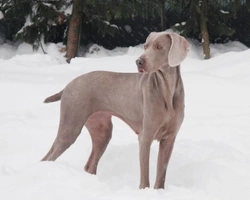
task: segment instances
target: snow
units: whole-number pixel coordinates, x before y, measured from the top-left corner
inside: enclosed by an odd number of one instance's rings
[[[46,97],[59,91],[71,80],[81,74],[94,70],[108,70],[124,72],[136,72],[135,60],[143,51],[142,45],[128,48],[117,48],[111,52],[98,46],[99,50],[88,53],[86,58],[75,58],[70,65],[66,64],[62,54],[58,51],[60,45],[51,44],[43,47],[48,54],[42,54],[41,50],[34,53],[31,46],[25,43],[16,48],[5,44],[0,47],[0,193],[0,200],[28,200],[81,199],[116,200],[161,199],[184,200],[226,200],[247,199],[250,194],[250,133],[250,96],[249,92],[250,78],[250,50],[239,42],[231,42],[226,44],[212,45],[211,50],[212,58],[208,60],[202,60],[202,49],[194,41],[190,41],[192,45],[188,57],[182,64],[182,75],[185,87],[186,99],[185,119],[177,138],[167,174],[166,189],[162,190],[147,189],[143,190],[138,190],[139,178],[138,143],[137,137],[129,127],[118,119],[113,117],[114,126],[113,137],[108,148],[100,162],[97,176],[86,173],[83,168],[91,149],[91,143],[89,135],[85,128],[75,144],[69,149],[55,162],[39,162],[49,149],[56,135],[59,116],[59,103],[47,104],[42,103]],[[155,178],[158,143],[154,142],[151,150],[150,173],[151,186]]]
[[[110,26],[114,28],[119,29],[119,27],[118,26],[114,24],[110,24],[110,22],[108,21],[104,21],[106,20],[102,21],[108,26]]]
[[[59,11],[64,13],[66,15],[71,15],[73,7],[73,5],[71,4],[68,6],[62,6]]]
[[[221,10],[219,11],[223,14],[229,14],[230,12],[229,11]]]
[[[26,21],[24,25],[16,34],[17,36],[20,32],[21,34],[25,28],[34,24],[31,20],[30,16],[27,16],[26,19]],[[35,12],[36,12],[36,11],[35,10]]]

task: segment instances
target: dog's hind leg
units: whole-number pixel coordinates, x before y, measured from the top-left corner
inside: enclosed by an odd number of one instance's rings
[[[43,161],[53,161],[55,160],[67,149],[75,142],[77,138],[80,134],[83,126],[87,120],[90,115],[87,109],[79,109],[79,107],[75,106],[74,102],[70,102],[69,104],[61,106],[62,110],[61,108],[60,122],[57,136],[51,148],[47,154],[42,160]]]
[[[104,113],[99,113],[91,116],[88,120],[86,124],[86,126],[89,131],[92,141],[92,150],[88,160],[84,168],[88,173],[92,174],[96,174],[97,168],[97,166],[101,157],[105,151],[112,136],[112,129],[113,127],[111,119],[111,115]]]
[[[72,129],[70,128],[66,125],[60,125],[58,132],[58,134],[51,148],[47,154],[42,160],[43,161],[54,161],[67,149],[75,142],[76,138],[80,135],[82,126]]]

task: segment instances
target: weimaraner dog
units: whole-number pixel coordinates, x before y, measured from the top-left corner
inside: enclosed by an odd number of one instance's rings
[[[97,167],[99,160],[103,154],[111,138],[112,130],[111,115],[118,117],[128,124],[138,136],[139,140],[140,182],[140,188],[145,188],[150,186],[149,181],[149,166],[150,148],[153,140],[159,140],[159,149],[156,181],[154,187],[155,189],[164,188],[166,172],[176,136],[184,117],[184,90],[180,70],[180,64],[185,58],[188,52],[189,45],[185,38],[174,33],[162,32],[153,32],[148,37],[144,46],[145,52],[135,61],[138,67],[138,71],[144,73],[120,73],[100,71],[96,71],[85,74],[78,77],[72,81],[60,92],[46,99],[46,103],[61,100],[61,108],[59,130],[56,138],[48,154],[41,160],[46,161],[54,161],[74,142],[81,132],[83,126],[86,125],[90,133],[92,140],[92,151],[85,167],[86,172],[96,174]]]

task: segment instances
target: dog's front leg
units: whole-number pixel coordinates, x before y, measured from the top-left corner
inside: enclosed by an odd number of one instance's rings
[[[167,167],[171,156],[174,145],[175,140],[175,136],[169,136],[169,138],[161,140],[159,146],[158,160],[157,167],[157,172],[156,181],[154,187],[154,189],[164,189],[165,180]]]
[[[150,135],[143,131],[139,136],[139,152],[140,170],[140,184],[139,188],[142,189],[148,188],[150,187],[149,178],[149,164],[150,150],[153,139],[154,138],[152,138],[148,136]]]

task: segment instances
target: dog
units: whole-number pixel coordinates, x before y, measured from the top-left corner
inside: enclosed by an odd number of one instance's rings
[[[150,148],[153,140],[159,140],[159,150],[157,168],[157,174],[154,189],[164,188],[166,172],[170,157],[173,149],[176,136],[180,128],[184,118],[184,89],[180,71],[180,63],[186,58],[189,48],[189,44],[185,38],[175,33],[161,32],[152,32],[148,37],[144,46],[144,52],[136,61],[139,73],[119,73],[103,71],[96,71],[81,75],[72,81],[60,92],[46,99],[46,103],[61,100],[60,122],[57,136],[51,148],[42,161],[54,161],[68,148],[73,144],[81,132],[84,125],[86,125],[90,133],[93,145],[91,154],[85,167],[86,171],[92,174],[96,174],[97,167],[98,163],[106,148],[111,138],[112,130],[111,116],[115,116],[119,118],[129,125],[138,136],[139,144],[140,176],[140,182],[139,189],[150,187],[149,178],[149,166]]]

